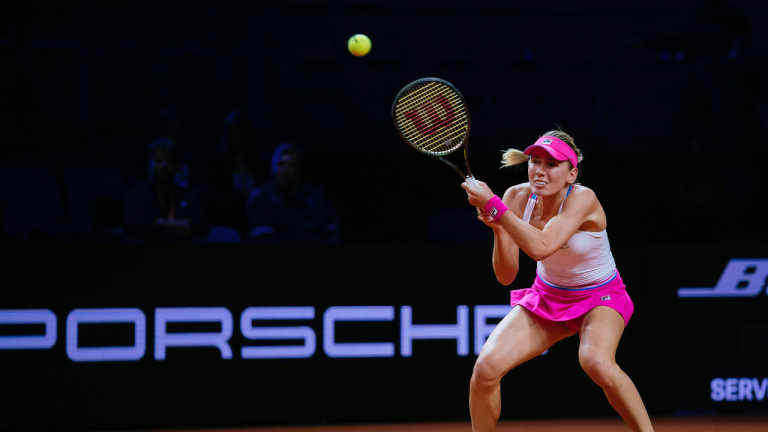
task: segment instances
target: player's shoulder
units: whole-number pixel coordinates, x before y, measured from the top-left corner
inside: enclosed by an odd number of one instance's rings
[[[575,184],[571,192],[574,196],[582,197],[580,198],[584,199],[596,199],[596,193],[592,189],[587,187],[580,184]]]
[[[593,190],[580,184],[575,184],[571,192],[572,200],[587,206],[596,205],[598,202],[596,194]]]
[[[504,194],[503,201],[506,205],[515,210],[516,214],[521,214],[527,202],[527,198],[531,195],[532,191],[529,183],[523,183],[508,188]]]
[[[509,187],[506,191],[504,195],[504,200],[512,201],[520,197],[526,198],[531,195],[532,191],[530,184],[527,182],[523,183]]]

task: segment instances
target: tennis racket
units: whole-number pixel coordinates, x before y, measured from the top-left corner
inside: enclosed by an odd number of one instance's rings
[[[469,165],[467,153],[467,145],[470,126],[470,117],[464,98],[456,88],[446,81],[438,78],[422,78],[407,85],[397,95],[392,106],[392,117],[396,128],[403,139],[412,147],[418,151],[436,158],[445,163],[460,175],[463,180],[474,180]],[[457,166],[443,157],[464,148],[464,156],[467,174],[463,173]]]

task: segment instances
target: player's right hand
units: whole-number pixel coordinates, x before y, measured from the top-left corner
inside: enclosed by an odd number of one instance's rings
[[[494,230],[503,228],[499,222],[494,220],[490,214],[484,210],[478,207],[477,207],[478,219]]]

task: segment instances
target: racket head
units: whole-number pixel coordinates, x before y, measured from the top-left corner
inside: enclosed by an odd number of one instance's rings
[[[430,77],[417,80],[405,86],[397,95],[393,103],[391,113],[396,128],[401,137],[412,147],[423,153],[438,157],[450,154],[461,148],[466,142],[470,127],[470,118],[464,97],[451,83],[438,78]]]

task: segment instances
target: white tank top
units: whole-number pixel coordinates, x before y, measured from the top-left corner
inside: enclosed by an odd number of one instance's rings
[[[593,285],[598,285],[603,282],[614,277],[616,268],[608,240],[606,229],[598,232],[577,231],[560,250],[537,263],[537,274],[545,282],[557,287],[578,287],[586,289]],[[523,222],[530,223],[530,219],[538,197],[533,193],[529,198],[523,218]],[[566,194],[566,199],[570,192],[573,186],[570,186]],[[559,209],[558,214],[562,211],[565,198]]]

